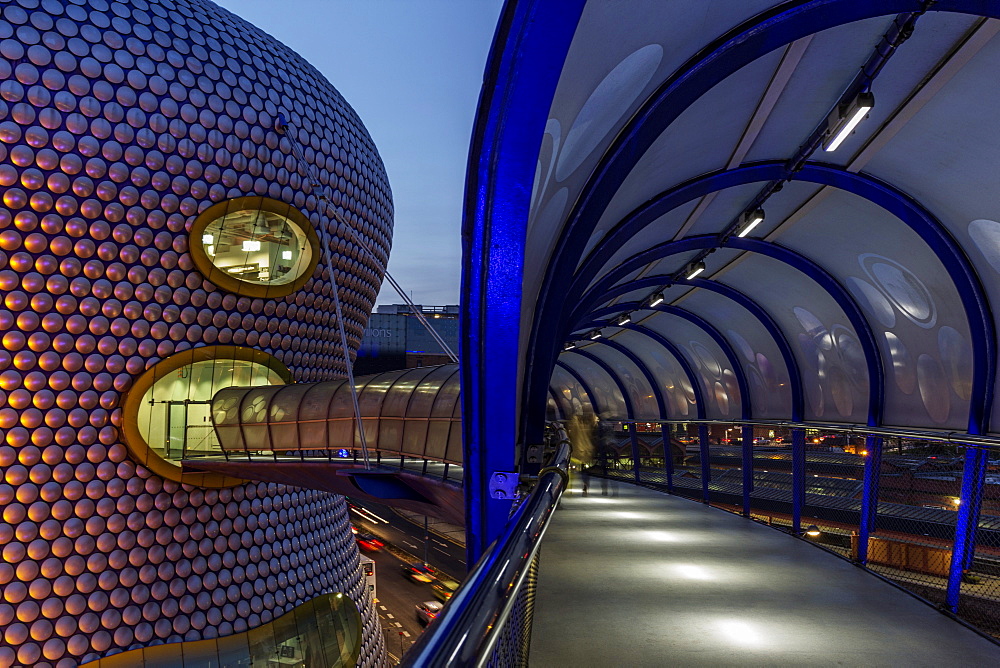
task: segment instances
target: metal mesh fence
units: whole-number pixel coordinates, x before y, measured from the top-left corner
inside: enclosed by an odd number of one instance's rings
[[[818,435],[806,436],[804,455],[805,462],[804,499],[802,514],[802,523],[805,534],[809,539],[845,557],[851,556],[852,538],[859,530],[864,480],[864,439],[847,433],[824,437]]]
[[[1000,450],[988,451],[973,453],[977,462],[976,468],[982,477],[981,493],[974,496],[973,516],[979,515],[974,535],[976,551],[964,560],[960,580],[960,594],[957,614],[977,627],[996,637],[1000,637],[1000,472]]]
[[[877,482],[877,511],[873,529],[867,545],[867,567],[937,605],[945,604],[955,529],[957,505],[961,487],[963,463],[952,445],[893,438],[883,440]]]
[[[537,552],[532,561],[527,575],[518,593],[510,615],[500,634],[491,656],[486,665],[490,668],[503,668],[526,667],[528,663],[533,613],[537,583],[539,555]]]

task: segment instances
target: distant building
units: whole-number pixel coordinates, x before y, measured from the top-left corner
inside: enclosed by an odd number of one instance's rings
[[[406,304],[380,305],[371,316],[358,351],[354,369],[356,376],[392,370],[444,364],[452,361]],[[425,306],[417,306],[433,328],[457,355],[458,349],[458,305],[436,306]]]

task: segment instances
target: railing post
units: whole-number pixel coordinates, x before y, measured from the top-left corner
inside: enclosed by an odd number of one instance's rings
[[[673,479],[674,470],[672,454],[672,425],[664,423],[661,426],[665,459],[665,470],[667,478],[667,489],[668,493],[673,493]]]
[[[609,469],[610,447],[605,438],[598,436],[597,443],[598,453],[602,470],[602,476],[606,478],[608,477]]]
[[[879,489],[883,443],[883,439],[872,435],[867,435],[865,443],[865,456],[861,510],[858,541],[857,562],[863,565],[867,565],[869,538],[876,528]]]
[[[957,614],[961,590],[961,583],[965,571],[971,567],[973,560],[988,457],[988,449],[979,447],[966,446],[961,492],[947,589],[946,604],[951,612]]]
[[[698,424],[699,443],[701,466],[702,494],[702,501],[706,504],[710,502],[709,484],[711,479],[709,456],[709,427],[705,424]]]
[[[752,425],[743,425],[741,432],[742,434],[742,479],[743,517],[749,517],[751,513],[751,496],[754,481],[753,472],[753,438],[754,430]]]
[[[640,482],[639,459],[639,448],[637,432],[637,425],[633,421],[630,431],[630,441],[633,463],[634,482],[638,485]]]
[[[792,428],[792,493],[793,519],[792,528],[795,533],[801,533],[801,517],[805,499],[805,430],[801,428]]]

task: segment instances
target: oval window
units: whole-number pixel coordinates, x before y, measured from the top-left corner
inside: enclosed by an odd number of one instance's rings
[[[261,197],[242,197],[218,203],[200,214],[192,227],[189,248],[196,266],[204,276],[224,290],[255,297],[280,297],[298,290],[313,274],[319,258],[319,241],[313,226],[298,209],[284,203]]]
[[[222,454],[211,417],[212,397],[224,388],[281,385],[291,382],[291,374],[285,366],[275,358],[259,350],[232,346],[208,346],[185,351],[166,358],[140,376],[124,396],[122,421],[124,439],[135,459],[158,474],[177,481],[205,486],[214,486],[236,482],[220,475],[182,473],[180,461]]]

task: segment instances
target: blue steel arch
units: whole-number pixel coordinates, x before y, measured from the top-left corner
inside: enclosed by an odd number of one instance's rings
[[[558,353],[547,336],[540,347],[538,337],[545,319],[557,319],[561,277],[570,276],[580,255],[577,242],[584,243],[629,169],[661,132],[708,89],[762,54],[816,32],[874,16],[926,10],[931,3],[918,0],[794,0],[751,19],[711,43],[676,71],[650,98],[617,137],[573,208],[575,219],[585,212],[591,227],[561,236],[544,280],[531,325],[527,356],[532,362],[520,387],[510,369],[519,352],[518,339],[509,335],[521,297],[526,203],[534,171],[534,157],[502,163],[501,154],[516,155],[534,132],[537,147],[561,67],[583,8],[584,0],[548,3],[543,0],[523,0],[507,3],[491,53],[473,139],[464,217],[466,264],[463,270],[463,370],[467,505],[485,504],[490,464],[510,461],[516,442],[542,435],[538,403]],[[505,520],[501,512],[490,512],[488,517],[468,513],[471,564]],[[1000,0],[938,0],[932,9],[1000,19]],[[956,533],[960,543],[972,534],[971,504],[964,504]],[[519,411],[513,400],[519,389],[523,392],[519,423],[511,429],[510,422]],[[523,51],[532,55],[531,67],[517,67],[516,57]],[[958,581],[953,571],[949,584],[949,605]],[[467,458],[472,448],[479,448],[484,455]],[[490,334],[492,324],[500,327],[499,334]],[[501,237],[510,244],[491,243]]]
[[[745,372],[728,340],[718,330],[715,326],[699,316],[682,308],[665,304],[646,309],[670,314],[686,320],[707,333],[720,347],[733,369],[740,392],[741,420],[752,420],[752,407],[749,394],[749,387]],[[588,327],[601,326],[609,326],[612,324],[600,321],[603,317],[625,311],[639,310],[644,308],[639,302],[630,302],[602,308],[587,315],[594,319],[584,326]],[[574,329],[582,326],[578,324]]]
[[[810,259],[780,245],[749,237],[741,238],[733,237],[728,242],[729,247],[762,254],[791,266],[815,281],[833,298],[844,311],[856,332],[865,355],[869,376],[868,425],[880,426],[884,401],[884,368],[881,353],[870,325],[852,296],[822,267]],[[657,245],[628,259],[608,274],[580,300],[578,311],[585,313],[618,281],[632,271],[671,254],[693,250],[701,250],[717,247],[718,237],[714,235],[703,235]]]
[[[942,223],[916,200],[885,182],[866,174],[849,172],[835,165],[808,162],[794,176],[794,180],[830,186],[859,196],[887,211],[909,227],[935,253],[954,284],[965,310],[973,347],[973,399],[970,403],[969,434],[986,433],[994,399],[997,356],[996,328],[989,301],[981,281],[968,258]],[[787,165],[783,162],[770,161],[753,164],[700,176],[654,197],[624,218],[590,253],[579,270],[568,293],[572,303],[595,276],[612,251],[620,247],[626,239],[637,233],[673,208],[691,199],[723,189],[759,181],[779,180],[786,177]]]
[[[661,419],[669,419],[668,413],[664,399],[658,383],[654,376],[640,359],[633,352],[623,345],[607,337],[603,337],[595,342],[601,345],[606,345],[617,351],[634,363],[643,375],[650,387],[657,404],[659,415]]]
[[[653,340],[666,350],[677,362],[681,366],[691,385],[695,398],[697,419],[706,419],[704,396],[698,378],[687,359],[675,344],[656,332],[640,325],[630,323],[621,327],[641,334]]]
[[[514,470],[517,445],[526,437],[518,422],[519,406],[517,402],[521,297],[525,240],[535,165],[553,97],[586,0],[564,0],[556,4],[544,0],[522,0],[507,3],[500,17],[485,71],[470,147],[463,216],[463,258],[460,317],[463,442],[467,564],[475,563],[508,522],[510,503],[494,499],[488,490],[492,472]],[[541,443],[544,427],[544,411],[530,436]]]
[[[805,36],[843,24],[872,17],[925,10],[924,3],[919,0],[888,0],[876,3],[866,0],[810,0],[790,2],[751,18],[722,35],[678,68],[643,104],[609,146],[583,188],[560,235],[543,280],[533,320],[528,357],[544,364],[535,368],[550,367],[559,343],[539,334],[544,331],[544,322],[558,313],[570,280],[586,245],[605,210],[631,169],[651,145],[676,118],[718,83],[761,56]],[[529,410],[536,405],[546,380],[527,377],[525,387]],[[982,4],[972,0],[966,4]]]
[[[558,393],[550,386],[548,393],[549,397],[553,400],[554,405],[556,406],[557,412],[557,419],[564,419],[569,414],[562,405],[559,399]]]
[[[746,309],[759,321],[774,341],[781,355],[789,377],[791,400],[790,415],[793,422],[803,422],[805,401],[803,384],[798,362],[785,334],[777,323],[766,310],[744,293],[726,284],[706,279],[697,278],[672,280],[674,285],[686,285],[710,291],[730,299]],[[626,284],[616,286],[598,297],[598,303],[603,303],[622,295],[639,289],[663,287],[672,277],[661,275],[649,275]],[[619,304],[615,311],[624,310]]]
[[[801,374],[797,360],[787,338],[776,322],[766,310],[744,293],[728,285],[705,279],[697,278],[690,280],[684,279],[674,282],[678,285],[688,285],[714,292],[735,302],[745,308],[760,322],[776,344],[784,362],[789,378],[791,401],[791,418],[793,422],[803,421],[805,400]]]
[[[628,393],[621,380],[615,372],[611,369],[607,363],[595,355],[579,348],[575,348],[567,352],[577,354],[592,361],[604,370],[610,377],[617,386],[623,398],[626,407],[627,419],[634,421],[636,417],[634,408]],[[634,470],[635,482],[639,483],[639,461],[638,442],[635,428],[630,431],[630,437],[632,457],[634,465]]]
[[[640,358],[625,346],[605,336],[598,342],[609,346],[618,351],[632,361],[642,372],[650,386],[658,406],[659,416],[662,420],[670,419],[659,383]],[[671,428],[666,422],[660,422],[660,431],[663,447],[665,469],[668,480],[668,485],[672,488],[673,465],[672,458]],[[635,465],[638,469],[638,461]]]
[[[626,410],[627,418],[633,421],[636,417],[634,407],[630,397],[622,381],[610,366],[606,362],[595,355],[594,354],[580,348],[575,348],[565,352],[569,354],[576,354],[592,361],[608,374],[619,390],[622,395]]]
[[[567,284],[592,233],[614,195],[635,164],[670,123],[715,85],[762,55],[814,33],[863,19],[906,13],[921,13],[933,6],[933,11],[961,13],[1000,18],[1000,0],[940,0],[934,3],[917,0],[803,0],[786,3],[749,19],[712,42],[675,71],[637,111],[607,149],[582,190],[560,235],[543,280],[533,319],[527,354],[537,370],[551,366],[558,342],[540,334],[545,319],[551,319],[565,297]],[[528,413],[535,407],[539,380],[529,373],[523,385]],[[973,433],[984,433],[989,414],[986,409]]]
[[[602,412],[605,407],[599,407],[596,400],[596,396],[592,391],[587,383],[579,372],[561,360],[557,360],[556,365],[564,370],[572,376],[581,386],[596,414]]]

